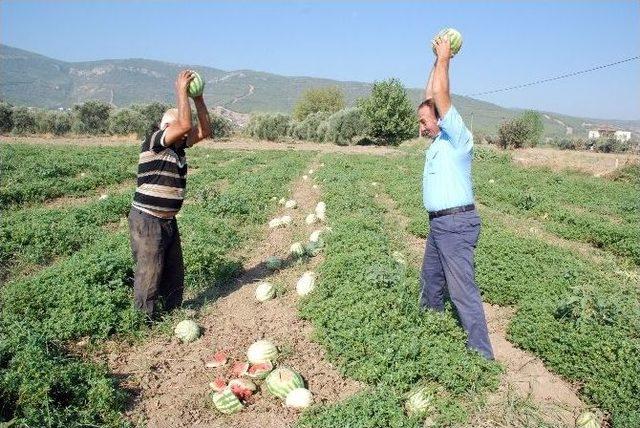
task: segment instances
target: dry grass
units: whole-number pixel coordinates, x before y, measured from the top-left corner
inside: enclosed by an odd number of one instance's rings
[[[514,162],[526,166],[546,166],[556,171],[563,170],[575,170],[599,177],[609,174],[615,170],[628,164],[636,164],[640,163],[640,156],[631,154],[605,153],[600,153],[585,151],[561,150],[550,148],[525,148],[511,151],[511,156]]]

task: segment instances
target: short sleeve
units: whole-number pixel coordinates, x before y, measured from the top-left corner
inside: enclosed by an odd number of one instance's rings
[[[460,148],[465,147],[472,137],[471,133],[467,128],[462,118],[455,107],[452,105],[446,114],[441,120],[439,125],[441,129],[447,136],[451,144],[456,148]]]
[[[165,149],[164,140],[165,134],[165,130],[158,130],[151,134],[149,138],[149,149],[157,153]]]

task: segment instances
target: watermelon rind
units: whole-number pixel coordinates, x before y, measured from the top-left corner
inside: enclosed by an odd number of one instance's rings
[[[230,388],[226,388],[225,390],[212,394],[212,400],[215,406],[221,413],[226,414],[230,414],[235,413],[242,410],[243,406],[239,399],[235,395]]]
[[[273,370],[273,364],[270,362],[260,362],[262,363],[255,364],[249,367],[250,368],[246,371],[246,375],[254,379],[265,379],[269,373]]]
[[[272,371],[266,378],[265,383],[269,392],[279,398],[284,400],[289,392],[297,388],[304,388],[304,382],[301,375],[290,369],[285,367],[281,367]]]

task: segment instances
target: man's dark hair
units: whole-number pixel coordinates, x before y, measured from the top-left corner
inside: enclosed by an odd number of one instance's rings
[[[436,116],[439,120],[440,116],[438,110],[433,99],[429,98],[430,99],[423,100],[419,105],[416,111],[420,111],[423,107],[433,107]]]

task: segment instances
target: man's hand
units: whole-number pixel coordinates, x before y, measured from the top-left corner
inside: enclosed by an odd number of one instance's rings
[[[439,37],[434,40],[433,45],[436,55],[439,60],[444,59],[449,59],[453,57],[451,49],[451,44],[449,39],[446,35],[445,37]]]
[[[183,70],[178,75],[175,84],[177,98],[178,116],[177,120],[170,124],[165,131],[164,140],[165,146],[169,146],[179,142],[192,130],[191,115],[191,109],[188,97],[187,90],[190,81],[194,78],[194,74],[192,70]]]
[[[175,87],[178,94],[187,94],[187,89],[191,81],[196,76],[192,70],[182,70],[178,75],[175,83]]]

